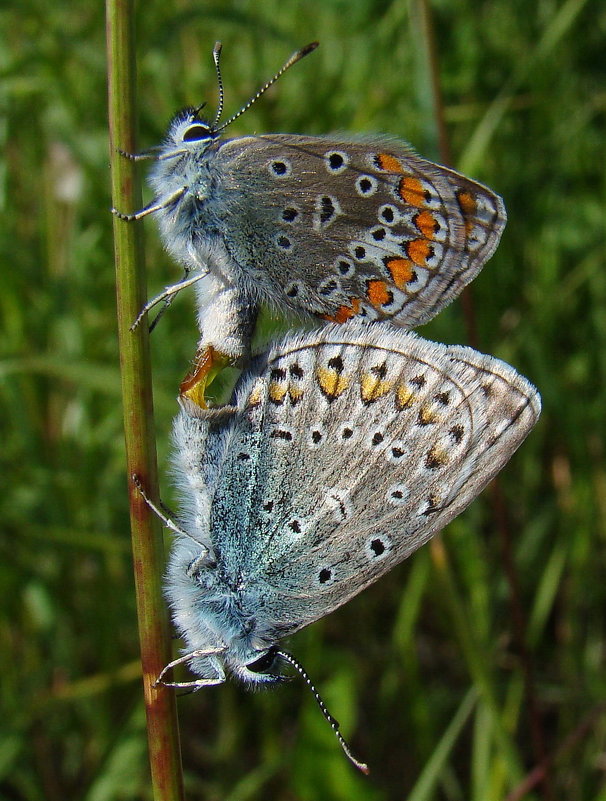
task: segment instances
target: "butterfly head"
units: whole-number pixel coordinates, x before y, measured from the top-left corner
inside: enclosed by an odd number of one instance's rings
[[[210,683],[222,683],[228,674],[238,679],[249,688],[274,685],[287,680],[287,677],[280,674],[280,658],[276,645],[258,652],[241,644],[233,642],[225,646],[209,646],[205,644],[186,653],[175,663],[187,663],[191,672],[196,678],[184,685],[195,689],[203,687]]]
[[[188,107],[178,112],[170,122],[164,146],[171,151],[180,151],[184,153],[191,149],[197,150],[201,147],[203,148],[214,140],[220,135],[214,124],[200,117],[200,113],[205,104],[196,108]]]
[[[211,181],[207,170],[204,166],[215,141],[220,135],[213,124],[199,116],[203,106],[196,108],[185,108],[173,117],[162,145],[155,150],[153,157],[155,162],[148,176],[148,181],[155,194],[154,202],[144,212],[155,211],[161,231],[166,237],[167,247],[178,260],[188,262],[193,270],[201,265],[194,259],[192,264],[189,248],[193,228],[199,223],[198,216],[211,191]]]
[[[281,675],[280,666],[284,664],[280,657],[276,646],[257,648],[244,626],[240,631],[234,632],[232,620],[221,620],[221,615],[213,615],[213,620],[207,620],[208,627],[201,640],[191,640],[191,630],[185,632],[185,636],[192,650],[185,658],[190,657],[189,662],[191,672],[204,681],[211,677],[224,677],[229,674],[251,688],[274,685],[286,680],[285,676]],[[218,649],[208,646],[209,641],[216,641],[216,635],[226,643]]]
[[[275,645],[262,651],[250,652],[245,655],[247,659],[254,654],[254,660],[245,662],[238,658],[239,655],[232,652],[232,660],[229,665],[231,673],[249,686],[273,685],[284,681],[288,678],[280,674],[280,658]]]

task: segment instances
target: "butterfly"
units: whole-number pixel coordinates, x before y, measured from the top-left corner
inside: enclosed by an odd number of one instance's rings
[[[351,323],[288,336],[242,372],[231,406],[205,410],[184,397],[174,424],[174,467],[182,505],[177,523],[164,519],[176,533],[167,572],[166,589],[176,627],[186,642],[185,654],[166,667],[160,679],[175,665],[186,662],[195,676],[193,681],[167,684],[197,688],[223,683],[229,674],[251,686],[280,682],[282,668],[291,664],[320,698],[299,662],[279,646],[281,640],[341,606],[419,548],[464,510],[507,462],[535,424],[540,414],[540,394],[508,364],[467,347],[439,345],[397,328]],[[334,719],[325,712],[350,760],[364,771],[367,767],[353,756]]]
[[[450,169],[419,157],[406,142],[389,136],[307,136],[287,134],[269,134],[223,139],[222,132],[270,87],[284,71],[317,47],[315,42],[293,54],[278,73],[232,118],[220,125],[224,94],[219,65],[220,43],[213,50],[219,86],[219,106],[213,122],[200,117],[202,107],[185,109],[174,116],[161,147],[132,158],[154,158],[149,180],[156,196],[147,207],[129,216],[113,210],[121,219],[134,220],[152,214],[157,220],[166,250],[184,267],[185,277],[148,303],[142,314],[162,300],[168,303],[181,288],[196,283],[201,359],[210,365],[222,359],[241,365],[248,358],[250,341],[259,305],[264,302],[276,311],[341,323],[351,320],[384,321],[409,329],[429,321],[476,276],[497,246],[507,219],[502,199],[486,187]]]

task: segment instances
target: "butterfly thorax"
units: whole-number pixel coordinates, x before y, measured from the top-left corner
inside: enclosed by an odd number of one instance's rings
[[[160,231],[166,247],[177,260],[184,262],[192,269],[204,269],[212,259],[210,255],[213,245],[213,239],[220,236],[221,224],[213,208],[213,197],[220,193],[219,183],[221,179],[220,174],[212,168],[212,157],[218,146],[216,141],[210,138],[202,142],[185,142],[180,145],[171,140],[163,147],[162,156],[156,163],[149,177],[149,182],[154,191],[157,202],[163,206],[156,212]],[[201,240],[200,231],[205,234]]]
[[[187,651],[223,648],[222,653],[194,658],[191,663],[192,671],[202,678],[218,678],[230,673],[247,683],[264,683],[278,681],[278,677],[260,670],[250,671],[247,666],[256,662],[267,653],[276,640],[266,628],[259,625],[259,610],[262,605],[257,581],[248,579],[241,570],[228,573],[219,557],[201,561],[188,541],[184,542],[178,556],[174,554],[168,569],[168,579],[175,623],[187,642]]]

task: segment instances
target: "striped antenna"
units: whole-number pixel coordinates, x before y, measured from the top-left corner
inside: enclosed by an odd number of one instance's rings
[[[342,748],[349,761],[364,774],[368,775],[370,771],[367,765],[356,758],[340,732],[339,723],[329,712],[325,704],[304,668],[290,653],[277,649],[276,654],[289,663],[300,675],[308,686],[320,708],[323,715],[330,725]]]
[[[219,95],[218,100],[218,105],[215,118],[212,124],[212,130],[216,130],[217,125],[223,112],[224,104],[224,88],[220,68],[220,57],[222,49],[222,42],[216,42],[213,51],[213,59],[215,67],[218,85],[218,91]]]
[[[312,42],[294,53],[290,57],[276,74],[265,84],[261,88],[240,110],[219,127],[215,128],[223,108],[223,90],[219,67],[219,57],[221,50],[221,44],[217,43],[213,51],[213,58],[215,62],[219,83],[219,107],[213,125],[213,132],[217,133],[224,129],[228,126],[252,106],[287,70],[318,47],[319,42]]]

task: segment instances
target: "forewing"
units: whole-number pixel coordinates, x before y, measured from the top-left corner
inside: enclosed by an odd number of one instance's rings
[[[239,398],[240,415],[227,448],[222,477],[212,503],[212,532],[231,580],[258,583],[263,604],[262,617],[278,630],[294,631],[347,601],[431,538],[469,504],[510,458],[539,417],[540,401],[536,390],[509,365],[468,348],[443,346],[394,329],[383,332],[373,326],[330,327],[299,338],[291,337],[271,351],[267,365],[257,378],[249,378]]]
[[[501,198],[485,187],[453,171],[420,158],[402,141],[380,137],[357,139],[271,135],[228,140],[218,149],[216,157],[225,197],[230,199],[224,207],[233,256],[263,283],[263,274],[270,280],[264,290],[279,305],[287,304],[341,323],[357,315],[371,320],[388,319],[404,327],[414,327],[432,318],[475,277],[498,244],[507,217]]]

